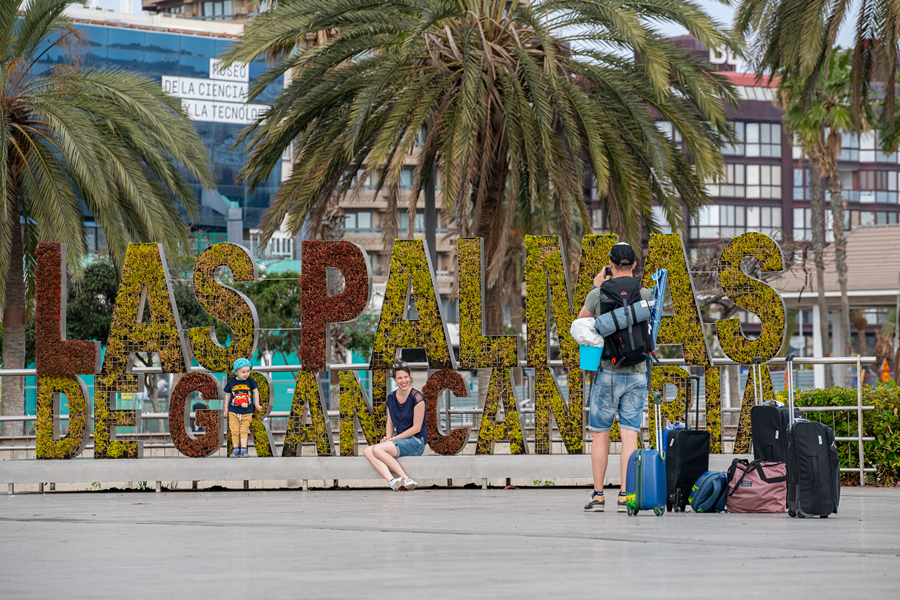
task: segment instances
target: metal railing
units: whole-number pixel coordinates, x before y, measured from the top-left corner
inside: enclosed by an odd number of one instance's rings
[[[798,407],[803,413],[832,412],[857,412],[857,436],[835,437],[837,443],[857,443],[858,466],[842,468],[841,472],[859,473],[860,485],[864,487],[866,473],[877,472],[877,468],[865,467],[865,453],[864,442],[874,441],[875,437],[863,436],[863,412],[874,410],[875,406],[863,406],[862,401],[862,387],[859,383],[863,365],[870,365],[876,363],[876,357],[796,357],[793,362],[799,365],[852,365],[857,367],[857,406]],[[473,416],[470,436],[475,438],[474,417],[483,415],[483,409],[475,407],[462,407],[452,408],[449,399],[440,413],[444,416],[446,427],[451,428],[451,415]],[[529,382],[525,387],[530,396],[519,404],[518,411],[524,415],[533,415],[534,379],[525,375]],[[267,373],[299,373],[300,365],[273,365],[253,367],[257,371]],[[328,371],[369,371],[369,363],[342,363],[329,365]],[[0,376],[36,376],[36,369],[0,369]],[[28,422],[36,420],[36,415],[0,416],[0,422]],[[141,412],[141,420],[168,420],[169,412]],[[162,369],[157,367],[134,367],[131,372],[137,374],[163,374]],[[742,364],[726,358],[712,359],[712,367],[737,366]],[[660,364],[692,367],[697,365],[685,365],[684,359],[661,359]],[[290,417],[290,411],[272,411],[267,419],[281,419]],[[0,445],[0,449],[25,450],[35,450],[33,445],[18,446]],[[720,407],[721,414],[740,414],[741,408]],[[428,370],[428,363],[407,363],[412,370]],[[773,358],[763,364],[772,365],[786,365],[784,358]],[[536,437],[526,435],[534,430],[533,426],[522,433],[526,442],[534,442]],[[330,420],[339,419],[339,411],[325,411]],[[563,367],[561,360],[552,360],[548,361],[549,367]],[[132,437],[139,436],[166,435],[161,433],[122,434]],[[148,448],[156,447],[173,448],[172,443],[164,444],[147,444]],[[201,367],[192,367],[191,372],[215,373]],[[563,442],[561,437],[551,435],[549,442],[554,443]],[[735,437],[726,437],[723,432],[722,442],[734,442]],[[584,413],[589,413],[588,399],[585,393]],[[527,368],[526,361],[519,361],[520,368]],[[68,420],[68,415],[59,415],[60,420]],[[524,406],[531,403],[532,407]]]

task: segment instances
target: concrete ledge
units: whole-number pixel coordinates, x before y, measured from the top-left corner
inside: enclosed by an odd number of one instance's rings
[[[232,481],[336,479],[341,480],[376,480],[378,476],[365,457],[299,457],[230,459],[226,458],[211,458],[199,459],[183,457],[159,459],[96,459],[0,461],[0,484],[97,482],[146,481]],[[497,455],[482,455],[405,457],[400,461],[404,468],[417,478],[441,479],[552,478],[591,478],[590,455],[529,455],[525,456]],[[726,471],[734,458],[752,459],[751,455],[718,454],[710,456],[710,470]],[[611,454],[606,478],[619,478],[619,455]]]

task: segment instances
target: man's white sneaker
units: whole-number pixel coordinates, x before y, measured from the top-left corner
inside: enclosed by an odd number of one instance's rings
[[[399,477],[398,477],[394,479],[393,479],[389,482],[390,488],[395,491],[399,489],[403,484],[403,479]]]
[[[411,491],[415,489],[418,486],[417,482],[406,476],[403,480],[402,486]]]

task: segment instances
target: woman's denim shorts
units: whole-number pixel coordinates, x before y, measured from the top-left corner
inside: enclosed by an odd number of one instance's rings
[[[425,446],[425,442],[420,438],[413,436],[413,437],[396,440],[391,440],[391,442],[395,444],[398,453],[396,457],[413,456],[420,456],[423,454]]]

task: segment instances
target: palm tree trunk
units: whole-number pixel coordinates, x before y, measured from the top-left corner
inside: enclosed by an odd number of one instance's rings
[[[3,316],[3,369],[25,369],[26,342],[25,337],[25,321],[26,311],[23,263],[23,240],[17,196],[9,205],[11,229],[10,252],[9,266],[6,273],[5,302]],[[25,414],[25,379],[21,377],[4,376],[0,385],[0,411],[5,416],[17,416]],[[23,428],[20,422],[5,422],[2,428],[2,436],[22,435]]]
[[[820,316],[820,333],[823,355],[827,355],[828,331],[828,309],[826,303],[824,284],[824,273],[825,269],[824,256],[824,213],[823,192],[821,178],[821,171],[819,165],[816,161],[810,161],[810,199],[812,238],[812,246],[816,271],[817,303]]]
[[[836,167],[833,171],[834,175],[829,178],[830,207],[832,212],[836,270],[840,287],[841,299],[840,330],[844,347],[843,352],[845,356],[849,356],[852,351],[850,344],[850,310],[847,289],[846,238],[844,227],[844,202],[842,196],[842,185]],[[846,384],[846,367],[837,367],[841,374],[841,383]]]

